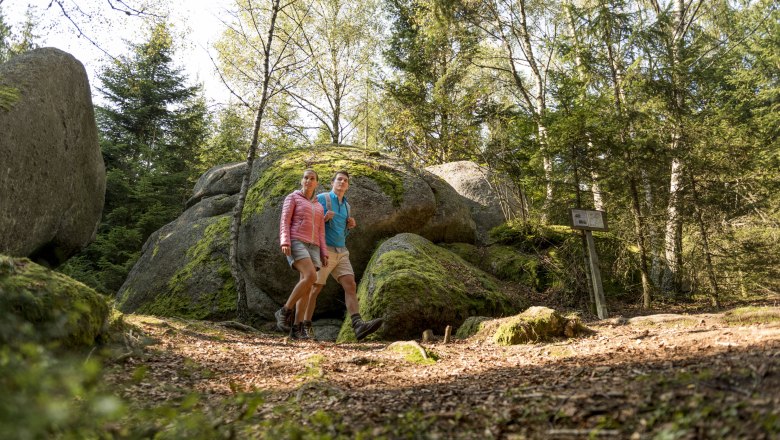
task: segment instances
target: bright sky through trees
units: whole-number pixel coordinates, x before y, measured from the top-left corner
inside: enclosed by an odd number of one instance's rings
[[[21,28],[29,5],[38,24],[37,29],[38,43],[42,46],[56,47],[72,54],[85,65],[93,87],[93,99],[99,98],[94,92],[96,84],[96,74],[105,64],[109,57],[88,40],[98,43],[103,50],[114,56],[125,54],[127,50],[124,40],[139,42],[145,25],[142,18],[112,10],[107,0],[80,0],[78,5],[83,14],[70,10],[69,15],[87,37],[79,36],[79,31],[63,14],[61,9],[47,0],[4,0],[0,5],[7,22],[15,29]],[[176,35],[176,64],[185,68],[190,80],[204,82],[206,95],[209,99],[218,102],[227,102],[228,94],[215,73],[213,65],[208,55],[211,44],[218,38],[224,27],[219,18],[228,16],[224,11],[231,6],[232,0],[168,0],[167,5]]]

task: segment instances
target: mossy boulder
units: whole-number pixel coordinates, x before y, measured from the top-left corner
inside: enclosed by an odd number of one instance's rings
[[[142,255],[131,271],[116,298],[117,307],[125,313],[138,313],[162,316],[175,316],[193,319],[222,319],[235,315],[236,301],[235,287],[228,261],[228,242],[231,217],[229,213],[235,204],[236,196],[216,195],[205,199],[189,209],[175,221],[165,226],[151,235],[142,248]]]
[[[471,329],[458,329],[457,335],[466,336],[476,327],[477,331],[473,333],[475,338],[489,341],[502,346],[557,340],[563,338],[570,338],[586,334],[591,331],[582,324],[577,316],[563,316],[556,311],[546,307],[534,306],[517,315],[506,318],[486,321],[479,321],[475,327],[472,322]]]
[[[34,342],[70,348],[91,345],[104,328],[110,309],[104,297],[85,285],[64,275],[45,268],[25,258],[16,258],[0,255],[0,344],[14,345],[26,342]]]
[[[299,187],[303,169],[315,169],[320,177],[319,193],[329,190],[333,173],[343,168],[351,173],[350,189],[347,194],[357,225],[347,239],[351,262],[359,279],[379,241],[401,232],[414,232],[438,242],[474,242],[475,227],[468,210],[454,190],[443,180],[423,170],[415,169],[400,161],[371,151],[341,146],[329,146],[320,148],[296,149],[270,154],[258,160],[253,166],[242,222],[238,251],[239,265],[246,281],[249,306],[259,320],[272,320],[274,311],[284,302],[298,279],[298,274],[290,268],[279,248],[279,220],[284,197]],[[142,256],[118,294],[119,308],[126,312],[139,311],[161,315],[209,318],[235,311],[235,295],[228,264],[229,214],[240,186],[240,164],[228,164],[209,170],[198,183],[188,209],[181,217],[152,235],[144,248]],[[330,281],[318,299],[317,318],[343,317],[343,292],[335,282]]]
[[[430,329],[442,335],[447,325],[460,326],[466,318],[473,315],[504,316],[522,309],[522,300],[509,297],[500,290],[494,278],[469,264],[453,253],[415,234],[401,233],[383,243],[373,256],[358,287],[361,314],[364,319],[383,318],[385,323],[375,334],[375,338],[390,340],[419,338],[424,330]],[[355,340],[350,324],[346,319],[339,336],[339,341]]]

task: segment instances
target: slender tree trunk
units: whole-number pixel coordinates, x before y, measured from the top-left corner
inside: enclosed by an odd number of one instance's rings
[[[647,262],[647,254],[642,216],[641,212],[640,197],[638,191],[636,179],[633,176],[629,178],[629,187],[631,195],[635,234],[637,238],[637,244],[639,249],[640,261],[640,268],[643,296],[643,308],[649,308],[651,303],[652,291]]]
[[[263,80],[261,86],[261,98],[254,123],[252,140],[247,151],[246,168],[236,204],[233,209],[230,233],[230,245],[229,256],[231,272],[235,282],[237,293],[237,320],[246,322],[250,320],[250,315],[247,298],[246,282],[240,269],[238,258],[238,247],[243,211],[249,187],[253,163],[255,159],[259,136],[259,132],[268,100],[271,77],[270,57],[275,31],[276,19],[280,9],[280,0],[273,0],[272,5],[271,19],[264,48]]]
[[[651,260],[650,277],[652,285],[656,288],[660,287],[662,260],[659,253],[660,249],[660,245],[658,241],[659,236],[656,225],[652,220],[646,222],[649,240],[650,256]],[[642,169],[641,173],[644,190],[646,211],[648,213],[652,213],[655,206],[652,186],[645,170]]]
[[[691,181],[691,189],[696,219],[699,226],[700,232],[702,239],[703,252],[704,252],[707,269],[708,277],[711,292],[710,296],[712,307],[720,307],[719,296],[719,290],[717,280],[712,261],[712,255],[710,251],[709,240],[707,229],[703,219],[700,203],[696,189],[695,179],[692,176]]]

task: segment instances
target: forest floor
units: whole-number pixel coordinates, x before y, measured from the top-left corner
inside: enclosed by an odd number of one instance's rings
[[[226,437],[251,438],[482,438],[510,439],[543,438],[697,439],[702,438],[780,439],[780,307],[770,305],[707,313],[694,310],[630,317],[628,309],[622,317],[584,323],[594,332],[584,337],[553,342],[502,347],[470,340],[438,341],[423,345],[439,357],[434,363],[413,362],[379,342],[347,344],[289,340],[279,333],[241,332],[214,323],[129,315],[125,318],[136,330],[129,336],[143,342],[145,348],[110,365],[106,372],[109,386],[140,410],[161,405],[199,413],[214,432]]]

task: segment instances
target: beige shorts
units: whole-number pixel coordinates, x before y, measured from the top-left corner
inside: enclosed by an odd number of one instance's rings
[[[349,259],[349,252],[346,248],[327,246],[329,257],[327,266],[320,269],[317,273],[318,277],[315,284],[322,285],[326,284],[328,275],[332,275],[338,282],[339,278],[345,275],[355,275]]]

